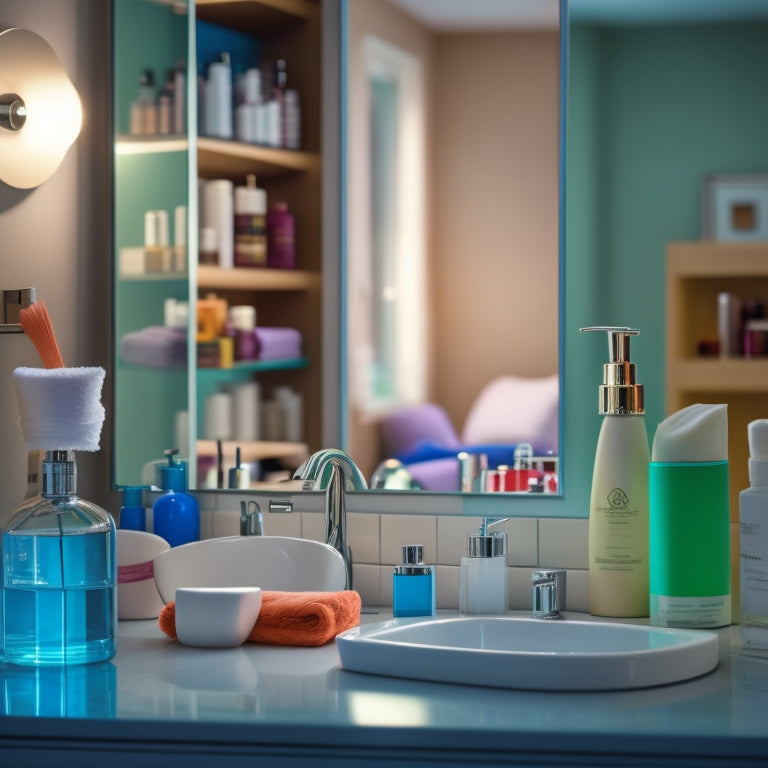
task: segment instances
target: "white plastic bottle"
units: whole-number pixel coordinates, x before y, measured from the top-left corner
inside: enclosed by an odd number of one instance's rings
[[[650,452],[644,417],[643,386],[636,383],[635,366],[630,362],[629,345],[630,337],[638,334],[639,330],[621,327],[601,326],[580,329],[584,331],[607,331],[609,343],[609,362],[604,365],[603,384],[599,389],[599,411],[604,417],[597,444],[592,482],[589,517],[589,601],[591,614],[612,617],[647,617],[649,613],[649,514],[648,471]]]
[[[768,649],[768,418],[752,421],[748,426],[748,440],[750,453],[749,466],[750,487],[740,492],[739,500],[740,544],[740,590],[741,630],[742,642],[745,647]]]

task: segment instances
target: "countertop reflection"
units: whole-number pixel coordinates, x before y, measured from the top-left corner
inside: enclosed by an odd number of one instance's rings
[[[40,670],[0,665],[1,698],[0,751],[36,748],[42,732],[61,749],[146,749],[175,753],[184,745],[238,744],[238,753],[249,754],[281,754],[311,747],[312,753],[333,756],[352,748],[365,750],[358,758],[384,753],[395,761],[398,749],[420,749],[434,758],[449,749],[453,759],[489,762],[502,751],[508,756],[536,753],[555,759],[579,752],[665,756],[665,760],[699,755],[726,763],[734,757],[764,758],[768,751],[768,655],[749,655],[740,648],[738,626],[720,630],[720,663],[714,672],[689,682],[643,690],[607,693],[560,693],[517,691],[392,679],[343,671],[335,643],[316,649],[250,645],[228,650],[188,648],[164,636],[154,621],[121,622],[117,656],[108,664]],[[362,616],[365,623],[387,620],[392,615],[387,610]]]

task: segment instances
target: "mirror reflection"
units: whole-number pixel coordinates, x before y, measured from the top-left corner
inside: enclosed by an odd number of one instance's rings
[[[560,58],[557,1],[542,2],[538,19],[520,16],[527,4],[498,0],[491,16],[461,21],[425,16],[421,3],[389,0],[344,3],[347,71],[343,72],[345,209],[322,197],[322,158],[321,121],[326,102],[340,97],[321,75],[321,3],[292,11],[290,4],[252,3],[231,13],[199,0],[191,21],[174,5],[138,0],[115,0],[116,246],[115,479],[120,486],[154,482],[154,464],[170,446],[190,456],[190,487],[223,487],[234,465],[248,466],[247,487],[291,476],[302,461],[336,436],[375,487],[393,458],[408,472],[405,487],[433,491],[484,490],[557,492],[559,435],[558,220]],[[237,204],[247,207],[252,239],[262,237],[254,218],[289,213],[294,237],[291,263],[270,262],[270,251],[238,250]],[[289,140],[259,131],[258,122],[287,97],[300,105],[300,131]],[[323,425],[327,365],[343,360],[337,381],[339,425]],[[321,232],[342,224],[346,243],[338,275],[320,247]],[[211,110],[218,78],[231,86],[232,121]],[[131,43],[144,28],[160,36],[148,54]],[[342,308],[328,309],[328,285],[343,284]],[[198,79],[198,88],[174,91],[180,76]],[[212,227],[223,205],[231,229]],[[179,93],[189,97],[179,122]],[[334,335],[334,311],[345,320]],[[254,357],[244,349],[256,337]]]

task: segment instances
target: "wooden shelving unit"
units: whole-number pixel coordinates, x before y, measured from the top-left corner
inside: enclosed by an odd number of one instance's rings
[[[290,365],[254,366],[253,373],[259,377],[263,397],[268,397],[273,386],[287,384],[303,395],[306,443],[314,450],[321,446],[322,370],[322,252],[322,173],[320,152],[322,35],[320,0],[197,0],[196,13],[198,19],[258,38],[263,62],[285,57],[288,65],[289,86],[300,94],[302,122],[302,150],[292,150],[255,145],[200,136],[196,140],[198,172],[201,178],[229,178],[236,186],[244,184],[247,174],[255,173],[258,186],[266,189],[268,202],[285,201],[295,218],[297,270],[233,268],[227,270],[200,264],[197,269],[197,289],[200,296],[214,293],[232,304],[255,304],[258,325],[293,327],[302,332],[303,357]],[[209,384],[210,372],[202,369],[198,374],[198,382]],[[235,377],[242,377],[243,369],[232,370]],[[259,454],[259,447],[249,446],[249,452]],[[216,376],[226,377],[228,371],[217,371]]]
[[[668,244],[666,268],[667,293],[666,300],[667,323],[666,356],[666,409],[669,414],[696,402],[726,403],[728,408],[730,491],[730,509],[732,525],[732,573],[734,586],[738,584],[738,493],[749,485],[747,426],[754,419],[768,417],[768,358],[702,356],[697,353],[699,341],[717,339],[718,293],[728,291],[743,299],[759,298],[768,307],[768,243],[681,242]],[[734,606],[738,604],[734,590]]]

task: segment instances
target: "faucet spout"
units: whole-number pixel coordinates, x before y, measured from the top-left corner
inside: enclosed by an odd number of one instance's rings
[[[346,571],[346,589],[352,589],[352,556],[347,541],[345,494],[347,490],[363,490],[367,488],[365,478],[349,456],[339,449],[325,449],[314,454],[296,470],[293,478],[303,480],[303,490],[325,490],[325,541],[340,553],[344,559]]]

